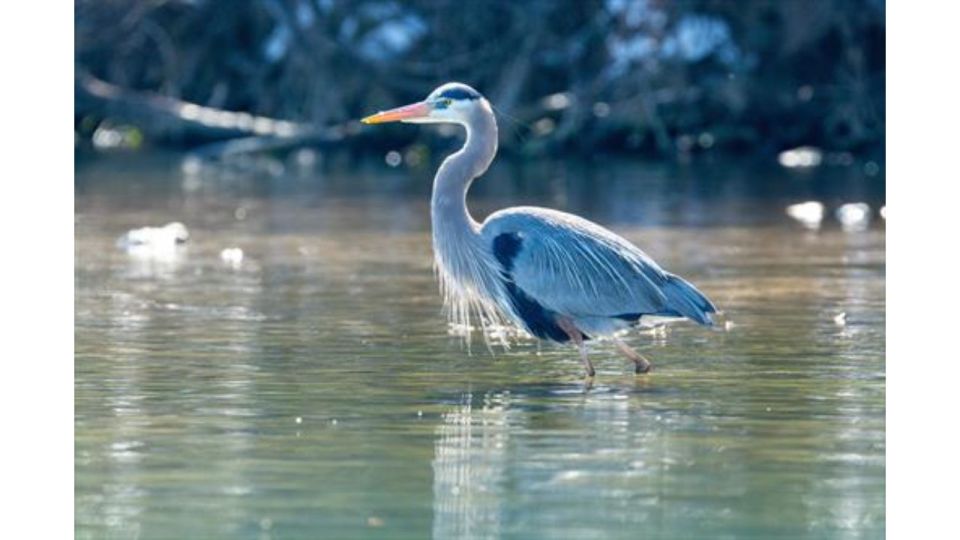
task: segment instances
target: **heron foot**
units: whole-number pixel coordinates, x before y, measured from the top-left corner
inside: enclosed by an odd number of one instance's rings
[[[647,374],[652,368],[652,363],[642,355],[630,347],[625,343],[619,339],[614,341],[622,355],[632,361],[635,365],[635,374]]]
[[[644,360],[643,362],[635,362],[635,374],[645,374],[651,371],[652,367],[652,363],[648,361]]]

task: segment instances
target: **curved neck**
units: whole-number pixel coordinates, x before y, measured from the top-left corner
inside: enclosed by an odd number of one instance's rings
[[[503,310],[510,306],[503,280],[500,263],[495,257],[490,246],[484,246],[479,225],[470,216],[466,203],[466,194],[473,180],[485,172],[494,158],[497,148],[497,128],[494,115],[488,103],[483,98],[463,124],[466,129],[466,141],[463,147],[443,162],[435,176],[431,207],[432,235],[435,264],[448,316],[455,322],[468,327],[474,314],[481,326],[500,323],[508,319]]]
[[[486,171],[496,154],[498,137],[497,127],[494,115],[488,104],[483,100],[465,123],[466,139],[464,146],[457,152],[446,158],[439,168],[434,180],[431,208],[434,239],[440,234],[447,233],[452,236],[476,232],[478,225],[471,217],[466,205],[466,195],[472,181]]]

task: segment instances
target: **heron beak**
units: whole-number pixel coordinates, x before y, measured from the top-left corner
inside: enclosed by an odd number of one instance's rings
[[[408,119],[421,118],[428,116],[431,110],[429,104],[425,102],[416,103],[393,109],[387,111],[383,111],[366,117],[361,120],[364,124],[375,124],[407,120]]]

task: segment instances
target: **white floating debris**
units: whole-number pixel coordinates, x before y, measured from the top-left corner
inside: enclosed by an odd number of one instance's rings
[[[789,168],[802,168],[819,166],[823,158],[823,154],[821,150],[817,148],[809,146],[802,146],[781,152],[778,156],[778,160],[781,166]]]
[[[221,261],[235,268],[239,267],[243,263],[244,254],[242,249],[237,247],[224,248],[220,253],[220,257]]]
[[[724,330],[728,332],[732,330],[736,325],[733,321],[729,320],[728,320],[724,322]]]
[[[885,220],[886,217],[885,206],[884,206],[880,208],[879,213],[880,217]]]
[[[301,416],[300,418],[299,416],[295,418],[295,423],[298,424],[302,424],[303,420]]]
[[[836,216],[845,231],[854,232],[866,230],[869,225],[870,219],[870,206],[865,203],[860,202],[856,203],[850,203],[844,204],[836,210]]]
[[[845,326],[846,324],[846,314],[845,312],[841,312],[833,318],[833,322],[838,326]]]
[[[161,227],[144,227],[131,230],[119,237],[116,244],[119,248],[136,255],[149,255],[153,253],[161,255],[166,254],[183,244],[189,239],[189,232],[185,225],[179,222],[173,222]]]
[[[786,208],[787,215],[801,223],[804,227],[814,230],[819,229],[821,223],[824,215],[824,205],[817,201],[808,201],[791,205]]]

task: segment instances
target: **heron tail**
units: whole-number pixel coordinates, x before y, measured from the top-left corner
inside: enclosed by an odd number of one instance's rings
[[[667,309],[675,313],[704,325],[709,326],[713,324],[710,314],[717,311],[713,303],[693,285],[682,278],[672,274],[668,274],[667,281],[661,289],[667,299]]]

